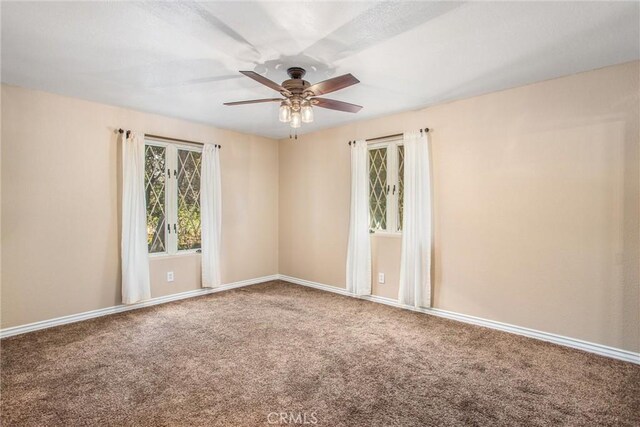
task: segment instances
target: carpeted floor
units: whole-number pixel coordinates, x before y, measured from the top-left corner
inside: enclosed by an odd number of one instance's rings
[[[3,426],[137,425],[216,426],[297,425],[340,426],[521,425],[640,425],[640,366],[634,365],[522,337],[281,282],[272,282],[105,317],[1,340],[1,420]]]

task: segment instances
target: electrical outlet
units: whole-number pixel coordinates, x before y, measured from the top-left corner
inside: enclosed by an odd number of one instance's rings
[[[167,272],[167,281],[169,282],[173,282],[174,280],[174,272]]]
[[[378,276],[378,283],[380,284],[384,284],[385,282],[385,274],[383,273],[379,273]]]

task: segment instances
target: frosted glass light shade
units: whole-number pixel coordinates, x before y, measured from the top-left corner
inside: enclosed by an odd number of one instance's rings
[[[313,110],[311,106],[311,105],[306,104],[308,105],[304,105],[301,109],[301,114],[302,122],[305,123],[309,123],[313,122],[314,117],[313,116]]]
[[[300,128],[301,124],[301,116],[300,112],[296,111],[295,111],[291,113],[291,119],[290,124],[291,128]]]
[[[279,110],[279,120],[282,122],[286,123],[291,121],[291,108],[287,105],[283,103],[280,107]]]

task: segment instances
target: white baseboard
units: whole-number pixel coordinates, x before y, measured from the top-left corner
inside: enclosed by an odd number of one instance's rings
[[[541,340],[633,363],[640,364],[640,353],[625,350],[554,334],[472,316],[434,308],[418,308],[404,305],[393,299],[373,295],[365,296],[357,296],[350,293],[346,289],[284,275],[272,275],[231,283],[215,288],[204,288],[150,299],[136,304],[115,306],[52,319],[4,329],[0,330],[0,339],[29,332],[136,309],[223,291],[252,285],[278,279],[304,286],[401,308],[498,330]]]
[[[297,278],[284,275],[279,275],[280,280],[317,289],[388,305],[449,319],[511,333],[545,341],[564,346],[573,348],[624,361],[640,364],[640,353],[630,351],[581,340],[559,335],[486,319],[434,308],[417,308],[401,304],[397,300],[373,295],[365,296],[356,296],[345,289]]]
[[[114,306],[61,317],[8,328],[0,330],[0,339],[16,335],[43,329],[90,319],[103,316],[156,305],[178,300],[215,293],[256,284],[279,279],[279,275],[271,275],[232,283],[223,285],[216,288],[203,288],[154,298],[134,304]]]

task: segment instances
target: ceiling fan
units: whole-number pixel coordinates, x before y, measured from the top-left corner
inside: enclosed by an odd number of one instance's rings
[[[300,67],[291,67],[286,70],[291,79],[284,81],[281,85],[274,82],[253,71],[239,71],[244,75],[251,78],[264,85],[279,92],[285,98],[271,98],[223,103],[228,106],[272,102],[280,102],[279,121],[291,124],[291,128],[299,128],[302,123],[309,123],[313,121],[313,106],[346,112],[355,113],[361,110],[362,106],[336,100],[317,97],[360,83],[353,75],[347,74],[329,79],[312,85],[303,78],[307,71]]]

